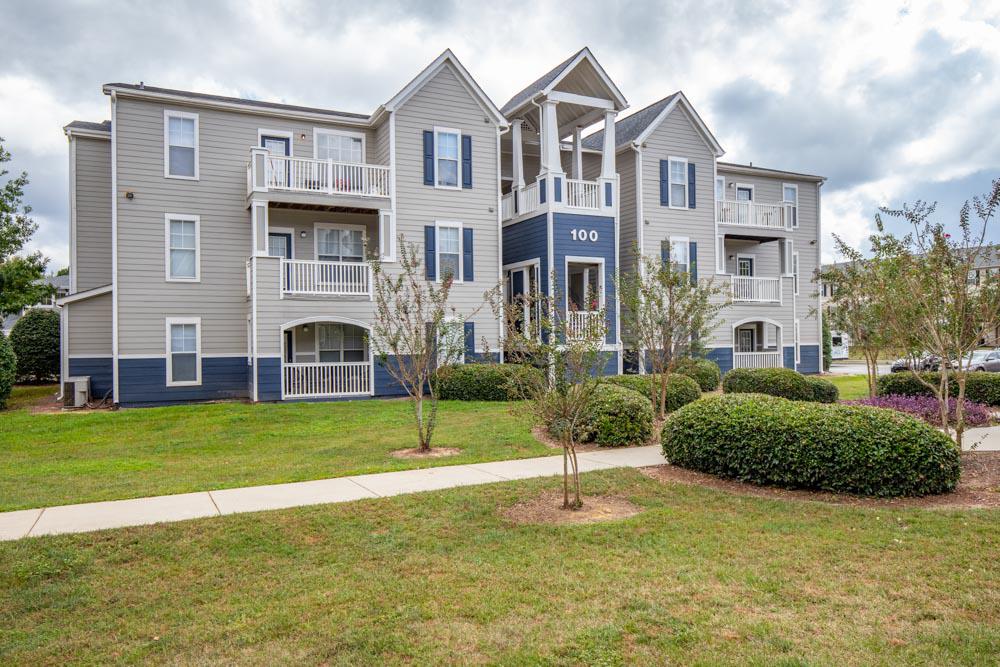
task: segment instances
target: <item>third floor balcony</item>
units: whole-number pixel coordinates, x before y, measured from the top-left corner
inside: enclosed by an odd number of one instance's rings
[[[330,204],[337,198],[346,204],[359,200],[369,201],[368,207],[377,208],[389,199],[391,182],[389,166],[275,155],[260,148],[252,148],[247,168],[248,197],[259,196],[266,193],[269,199],[324,203]]]

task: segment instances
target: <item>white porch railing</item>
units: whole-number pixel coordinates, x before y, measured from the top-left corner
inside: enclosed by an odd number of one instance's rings
[[[766,204],[748,201],[723,200],[716,202],[717,220],[720,224],[725,224],[773,229],[782,229],[791,228],[795,212],[795,206],[790,204]]]
[[[566,179],[566,186],[567,190],[566,205],[572,208],[583,208],[596,209],[600,208],[600,192],[599,183],[595,181],[591,181],[575,179]]]
[[[333,195],[337,194],[364,197],[389,197],[390,184],[389,167],[385,166],[272,155],[263,156],[263,183],[257,183],[254,179],[260,177],[252,161],[248,165],[248,178],[252,188],[258,186],[266,190],[275,190]]]
[[[515,214],[515,205],[514,198],[516,193],[512,191],[502,196],[501,201],[501,212],[502,220],[509,220],[513,218]]]
[[[364,262],[337,262],[289,259],[282,258],[281,263],[281,280],[282,292],[288,294],[317,295],[352,295],[371,296],[371,288],[372,284],[369,265]]]
[[[595,337],[603,337],[605,333],[605,324],[602,311],[571,311],[567,312],[567,334],[571,339],[575,339]]]
[[[760,352],[734,352],[734,368],[746,368],[750,369],[761,368],[779,368],[783,366],[782,352],[778,351],[764,351]]]
[[[731,276],[731,294],[733,302],[750,302],[781,303],[781,282],[779,278]]]
[[[371,394],[371,363],[367,362],[309,363],[283,363],[282,368],[282,398],[311,398]]]
[[[519,209],[517,213],[521,215],[527,214],[535,211],[540,207],[539,188],[537,180],[536,182],[526,186],[521,191],[519,201]]]

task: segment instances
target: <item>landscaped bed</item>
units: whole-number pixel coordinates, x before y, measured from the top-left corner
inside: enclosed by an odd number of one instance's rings
[[[626,498],[643,511],[629,519],[572,526],[514,525],[504,515],[509,508],[560,488],[558,479],[525,481],[392,498],[0,544],[0,661],[13,664],[141,662],[176,663],[442,664],[447,663],[544,664],[992,664],[1000,648],[1000,545],[996,538],[998,511],[936,511],[849,507],[748,497],[690,485],[658,482],[634,470],[588,473],[583,480],[586,495]]]

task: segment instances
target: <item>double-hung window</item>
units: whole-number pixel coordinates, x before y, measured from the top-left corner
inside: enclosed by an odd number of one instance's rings
[[[798,186],[794,184],[783,184],[782,195],[783,204],[787,207],[790,217],[790,225],[793,229],[798,227],[797,209],[798,207]]]
[[[360,134],[316,129],[314,133],[315,158],[325,160],[331,160],[336,162],[359,163],[364,163],[364,136]]]
[[[669,204],[671,208],[688,208],[688,168],[686,159],[676,158],[670,157],[669,162]]]
[[[342,262],[364,262],[365,248],[364,228],[358,227],[323,225],[317,225],[315,234],[316,244],[316,257],[319,261]]]
[[[197,180],[199,176],[198,135],[198,115],[193,113],[164,110],[164,176],[170,178],[180,178]]]
[[[166,322],[167,350],[167,386],[188,386],[201,384],[200,343],[200,318],[167,318]]]
[[[435,128],[434,132],[435,148],[435,186],[445,188],[458,188],[462,185],[459,181],[461,158],[461,136],[459,130]]]
[[[462,229],[460,225],[438,222],[436,233],[436,247],[437,269],[436,274],[442,281],[449,276],[456,282],[461,282],[463,278],[461,269],[462,251]]]
[[[198,216],[171,214],[166,214],[166,268],[168,281],[183,281],[198,282],[200,275],[199,239],[200,231],[200,222]]]
[[[465,344],[464,337],[464,321],[458,317],[446,317],[441,321],[436,341],[438,365],[457,363],[464,363]]]
[[[318,324],[317,329],[317,339],[318,361],[322,363],[365,362],[367,355],[364,330],[357,326],[344,324]]]
[[[715,179],[715,201],[723,201],[725,193],[725,178],[721,176],[717,176]]]
[[[671,237],[668,242],[670,247],[669,253],[671,270],[685,273],[689,272],[690,265],[689,250],[689,243],[687,238]]]

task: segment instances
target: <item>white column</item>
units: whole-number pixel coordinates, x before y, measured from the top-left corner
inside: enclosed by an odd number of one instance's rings
[[[602,164],[601,177],[607,179],[614,178],[615,172],[615,151],[616,147],[615,126],[616,111],[607,111],[605,114],[605,126],[604,130],[602,156]]]
[[[572,161],[571,178],[576,179],[582,179],[582,128],[578,126],[574,129],[573,138],[573,148]]]
[[[524,121],[521,119],[516,119],[512,121],[512,136],[513,158],[512,172],[513,180],[513,190],[516,192],[525,187],[523,162],[522,127]]]
[[[559,143],[557,112],[557,101],[546,100],[542,105],[541,139],[542,143],[542,163],[543,171],[562,173]]]

